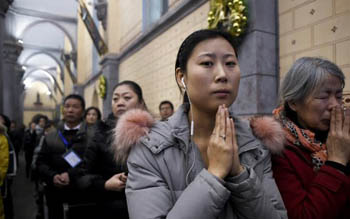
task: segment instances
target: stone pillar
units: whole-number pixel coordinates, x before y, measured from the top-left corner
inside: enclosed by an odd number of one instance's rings
[[[15,39],[7,39],[4,44],[3,53],[3,79],[4,79],[2,84],[3,88],[3,95],[2,93],[3,101],[3,110],[4,114],[8,115],[12,119],[18,121],[16,122],[21,122],[23,112],[20,108],[20,97],[23,90],[23,86],[21,83],[21,79],[23,75],[23,71],[20,66],[17,65],[17,60],[23,48]]]
[[[5,39],[6,34],[5,21],[5,15],[12,1],[6,0],[1,0],[0,3],[0,95],[0,112],[3,112],[4,102],[3,98],[5,93],[4,94],[3,86],[4,80],[5,80],[3,72],[3,46]]]
[[[278,9],[277,0],[248,0],[249,20],[249,27],[246,35],[239,49],[238,56],[241,72],[241,79],[238,97],[232,107],[237,116],[248,116],[256,114],[271,114],[277,103],[277,97],[279,80],[278,65],[278,15],[277,11]]]
[[[119,60],[117,54],[110,53],[103,57],[103,58],[100,62],[102,73],[106,78],[106,95],[103,101],[103,116],[106,118],[112,111],[111,105],[113,88],[118,82],[119,78]]]
[[[75,84],[74,86],[73,84],[73,93],[76,94],[80,95],[80,96],[84,97],[84,86],[79,84]]]
[[[19,123],[17,124],[21,124],[23,123],[24,109],[24,103],[25,87],[23,83],[22,84],[22,79],[24,75],[25,72],[20,65],[16,65],[15,74],[16,72],[16,86],[15,88],[17,97],[16,101],[18,101],[18,113],[17,113],[15,118],[14,119]],[[27,125],[26,123],[25,125]]]

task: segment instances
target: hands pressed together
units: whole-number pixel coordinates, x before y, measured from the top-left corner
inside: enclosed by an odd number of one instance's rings
[[[350,161],[350,109],[343,110],[340,106],[337,106],[332,109],[331,114],[331,118],[330,127],[326,144],[327,145],[328,159],[329,161],[333,161],[345,165]]]
[[[207,151],[208,161],[208,171],[219,178],[223,179],[227,176],[235,176],[241,173],[244,169],[240,162],[238,154],[238,149],[234,124],[233,119],[229,118],[229,114],[228,109],[225,105],[220,105],[216,114],[216,118],[215,125],[213,132],[210,138],[208,147]]]

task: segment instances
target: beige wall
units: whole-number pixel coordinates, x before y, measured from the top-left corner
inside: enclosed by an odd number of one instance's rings
[[[120,49],[120,27],[121,23],[119,18],[120,12],[119,4],[120,0],[109,0],[108,3],[107,22],[106,39],[109,51],[110,52],[115,53],[119,53]]]
[[[119,0],[119,9],[120,15],[117,17],[123,22],[119,22],[120,26],[120,41],[121,49],[122,49],[129,45],[134,39],[141,34],[142,24],[142,2],[144,1],[131,1]]]
[[[25,93],[24,107],[34,107],[34,104],[32,103],[36,102],[37,97],[37,93],[41,94],[40,95],[40,99],[43,104],[42,106],[45,107],[54,107],[55,105],[54,101],[48,96],[47,92],[48,90],[46,86],[41,82],[33,82],[30,88],[29,88],[25,91],[26,95]]]
[[[158,106],[161,101],[167,99],[173,102],[176,109],[182,101],[175,81],[174,74],[175,62],[178,48],[184,39],[193,31],[207,27],[207,14],[209,10],[209,4],[206,3],[191,14],[162,34],[136,53],[121,63],[119,71],[120,71],[120,81],[125,80],[133,80],[140,84],[143,90],[145,100],[151,112],[158,114]]]
[[[282,80],[294,61],[299,58],[305,56],[315,56],[327,58],[340,66],[348,78],[346,82],[345,92],[350,92],[350,27],[349,23],[350,19],[350,0],[279,0],[279,13],[280,23],[279,27],[280,43],[280,75]]]
[[[98,80],[96,84],[93,84],[85,88],[84,93],[85,100],[86,104],[86,108],[93,106],[97,107],[101,110],[102,109],[103,101],[98,94]],[[102,111],[101,112],[102,114]]]
[[[54,111],[55,107],[55,103],[54,100],[49,97],[47,93],[47,87],[41,82],[35,82],[25,91],[24,108],[23,121],[26,126],[31,120],[33,116],[39,113],[46,115],[47,115],[51,120],[53,116],[53,112],[52,112],[48,112],[47,109],[52,109],[52,111]],[[39,107],[35,107],[34,103],[37,99],[37,93],[41,94],[40,95],[40,100],[44,104]],[[42,109],[46,109],[47,110],[42,110]],[[29,108],[30,110],[27,109]]]
[[[89,34],[85,26],[85,25],[80,16],[78,13],[77,18],[77,52],[77,83],[82,85],[91,74],[92,72],[92,49],[93,43]],[[84,0],[85,3],[91,15],[92,7],[88,4],[86,3],[89,1]]]

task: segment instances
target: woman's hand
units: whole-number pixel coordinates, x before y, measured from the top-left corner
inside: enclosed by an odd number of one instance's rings
[[[126,183],[127,179],[127,176],[123,173],[116,174],[109,179],[105,182],[105,189],[111,191],[120,191],[125,188]]]
[[[240,173],[243,169],[240,164],[238,153],[238,145],[237,147],[235,132],[233,120],[229,118],[228,109],[223,105],[219,107],[216,116],[215,126],[212,134],[209,141],[209,145],[207,150],[208,162],[208,171],[214,175],[218,177],[223,179],[228,175],[236,175]]]
[[[330,129],[328,133],[327,143],[326,141],[328,156],[328,160],[340,163],[346,166],[350,159],[350,109],[345,110],[345,115],[343,120],[344,113],[340,106],[336,106],[338,107],[333,108],[331,112]]]

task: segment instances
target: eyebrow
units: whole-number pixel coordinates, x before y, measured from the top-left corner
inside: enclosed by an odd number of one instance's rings
[[[216,54],[207,52],[203,52],[205,53],[200,53],[198,57],[208,56],[212,58],[215,58],[216,56]],[[234,53],[227,53],[223,55],[224,58],[234,56],[232,57],[236,57]]]
[[[113,94],[113,96],[118,96],[116,95],[121,96],[132,93],[128,91],[120,94],[116,93]]]
[[[335,91],[335,93],[342,93],[343,91],[343,89],[337,89],[335,90],[327,88],[321,88],[319,92],[322,93],[329,93]]]

